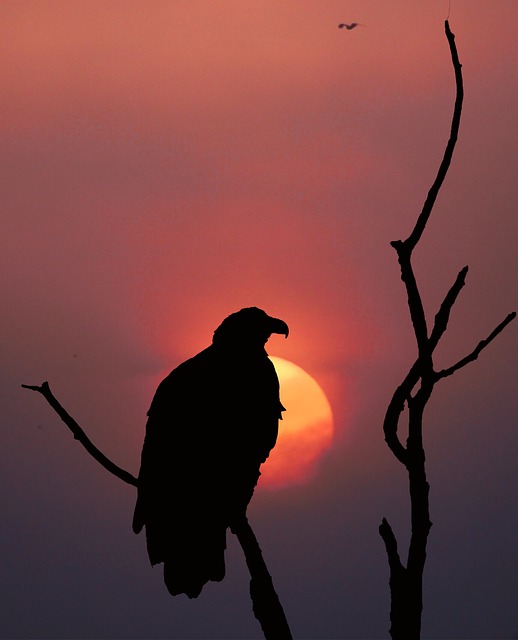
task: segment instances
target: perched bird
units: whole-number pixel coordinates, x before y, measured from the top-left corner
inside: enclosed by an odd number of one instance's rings
[[[259,469],[276,443],[281,412],[285,410],[280,401],[279,382],[274,367],[265,350],[265,344],[272,333],[288,335],[288,325],[283,321],[269,316],[258,307],[244,308],[227,317],[215,331],[211,345],[173,370],[158,386],[149,410],[138,481],[138,494],[133,521],[133,531],[138,534],[145,526],[148,555],[152,566],[164,562],[164,581],[171,595],[185,593],[190,598],[198,597],[206,581],[222,581],[225,573],[226,530],[244,516],[260,474]]]
[[[348,30],[351,30],[359,26],[367,26],[360,23],[358,23],[354,22],[350,24],[342,23],[338,25],[338,28],[342,29],[344,28]]]

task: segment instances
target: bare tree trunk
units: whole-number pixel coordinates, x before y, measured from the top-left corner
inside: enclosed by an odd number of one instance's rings
[[[388,559],[390,575],[389,582],[391,598],[390,618],[391,622],[390,633],[393,640],[418,640],[421,635],[421,622],[423,606],[423,591],[422,587],[428,537],[432,525],[429,510],[429,485],[427,481],[423,440],[423,413],[436,383],[476,359],[481,351],[495,338],[517,314],[511,313],[467,356],[446,370],[434,371],[433,354],[447,327],[451,310],[464,284],[468,268],[464,267],[447,293],[434,319],[432,328],[429,333],[422,301],[411,260],[413,251],[422,235],[451,162],[458,135],[463,99],[463,85],[461,69],[453,35],[446,20],[445,28],[456,79],[456,98],[450,135],[440,167],[412,232],[405,241],[398,240],[391,243],[397,253],[401,271],[401,277],[407,292],[409,311],[416,339],[418,356],[401,385],[397,388],[387,409],[383,426],[386,442],[394,455],[408,471],[411,514],[411,535],[406,565],[402,563],[398,550],[397,539],[388,521],[384,517],[378,530],[384,542]],[[398,435],[399,420],[406,406],[408,410],[408,437],[405,447],[401,442]]]
[[[274,587],[272,579],[262,555],[261,548],[246,517],[233,525],[232,530],[241,545],[251,577],[250,590],[253,612],[260,624],[266,640],[292,640],[291,632],[283,609]],[[48,382],[43,382],[41,386],[31,385],[21,385],[24,388],[39,392],[69,428],[77,440],[81,443],[91,456],[108,471],[128,484],[138,487],[138,479],[125,470],[119,467],[103,454],[89,439],[84,431],[63,407],[51,392]]]

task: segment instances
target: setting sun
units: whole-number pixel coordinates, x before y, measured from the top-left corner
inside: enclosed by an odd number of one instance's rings
[[[260,486],[275,487],[304,482],[312,476],[322,455],[331,445],[333,433],[333,420],[331,407],[323,391],[316,381],[304,370],[291,362],[277,357],[271,357],[280,381],[281,393],[281,400],[286,409],[283,415],[283,419],[279,424],[279,434],[277,443],[266,462],[261,468]]]

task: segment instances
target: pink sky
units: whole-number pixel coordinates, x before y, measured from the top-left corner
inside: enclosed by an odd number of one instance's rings
[[[5,0],[0,5],[1,88],[0,115],[3,208],[2,227],[2,384],[5,411],[2,432],[12,507],[11,557],[19,557],[19,530],[30,521],[35,532],[28,545],[38,536],[49,545],[61,501],[76,507],[76,525],[114,508],[119,515],[107,533],[101,522],[86,540],[119,535],[140,559],[133,580],[161,581],[145,565],[143,540],[130,540],[129,517],[133,496],[92,467],[40,400],[18,390],[19,384],[47,381],[102,449],[136,473],[148,404],[157,382],[169,370],[207,345],[223,316],[253,304],[289,322],[290,338],[270,340],[269,353],[291,360],[314,376],[327,393],[334,411],[337,439],[316,480],[295,490],[258,494],[255,515],[289,602],[313,597],[292,575],[295,555],[283,564],[282,541],[271,524],[285,508],[286,530],[322,511],[321,526],[300,546],[310,558],[315,547],[355,544],[346,538],[350,525],[329,506],[338,495],[356,519],[354,529],[374,567],[376,587],[364,587],[358,611],[379,610],[371,622],[353,619],[346,552],[341,576],[324,575],[332,554],[310,566],[314,590],[327,579],[347,610],[342,616],[323,598],[312,624],[294,603],[289,612],[297,637],[360,637],[385,633],[389,623],[386,566],[376,528],[382,516],[407,507],[402,471],[386,450],[380,429],[384,408],[415,352],[395,255],[388,242],[408,235],[438,166],[448,134],[454,96],[453,74],[443,28],[448,0],[422,4],[406,1],[222,0],[159,1]],[[518,42],[518,5],[515,1],[451,0],[450,20],[463,66],[466,97],[460,137],[453,164],[414,262],[428,311],[433,314],[460,267],[471,265],[467,285],[458,302],[437,366],[445,366],[462,357],[516,306]],[[444,524],[453,522],[460,503],[479,515],[491,544],[502,549],[504,522],[517,523],[516,507],[505,492],[514,463],[509,454],[516,440],[516,327],[511,325],[477,363],[444,383],[431,401],[429,447],[436,556],[430,560],[431,601],[428,634],[471,634],[484,623],[464,621],[479,596],[465,597],[453,613],[437,595],[453,569]],[[18,606],[5,633],[11,636],[29,620],[57,638],[61,629],[55,606],[46,623],[30,603]],[[495,596],[494,623],[515,634],[518,623],[509,605],[510,577]],[[195,608],[175,602],[178,627],[166,631],[174,638],[195,630]],[[89,633],[129,635],[116,611]],[[38,519],[47,481],[57,494],[54,520]],[[246,596],[234,634],[259,633],[248,615]],[[209,595],[206,626],[223,636],[234,631],[215,619]],[[467,564],[455,569],[463,595],[474,581]],[[57,567],[54,588],[65,596],[70,587],[65,569]],[[366,24],[350,32],[336,28],[342,21]],[[24,574],[27,580],[46,580],[44,569]],[[137,588],[122,595],[127,609],[138,595]],[[69,481],[79,486],[77,501],[67,494]],[[106,496],[89,505],[93,485]],[[463,475],[452,452],[464,451]],[[158,637],[164,628],[157,622],[149,637]],[[478,481],[488,494],[478,501]]]

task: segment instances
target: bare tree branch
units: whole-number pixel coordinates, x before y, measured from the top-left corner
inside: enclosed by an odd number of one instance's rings
[[[260,547],[246,516],[231,526],[232,531],[237,537],[244,552],[247,565],[251,574],[250,589],[250,594],[253,605],[253,611],[256,618],[260,622],[265,638],[273,640],[292,640],[291,632],[285,614],[273,585],[271,576],[264,561]]]
[[[400,241],[395,241],[390,243],[397,251],[401,272],[401,278],[405,286],[407,292],[408,306],[417,343],[419,357],[422,362],[428,359],[430,354],[428,340],[428,333],[426,319],[423,304],[411,263],[412,247],[408,248],[404,242]]]
[[[379,527],[379,532],[383,540],[384,541],[391,570],[404,572],[405,570],[400,558],[398,550],[397,540],[389,523],[386,518],[383,518],[380,526]]]
[[[397,459],[406,466],[408,462],[407,450],[401,443],[397,434],[399,418],[404,409],[406,403],[411,397],[411,393],[421,376],[421,362],[419,356],[402,383],[396,390],[388,407],[383,425],[385,437],[387,444]],[[449,319],[450,312],[465,282],[468,267],[466,266],[459,273],[454,283],[448,292],[436,316],[433,328],[428,342],[429,346],[426,357],[433,352],[446,329]]]
[[[108,458],[96,447],[93,444],[79,425],[68,413],[57,400],[51,391],[48,382],[44,381],[41,386],[35,386],[22,384],[21,387],[41,393],[50,405],[72,432],[75,439],[81,443],[90,455],[108,471],[128,484],[138,486],[138,480],[131,474],[114,463]]]
[[[407,579],[407,570],[402,563],[398,551],[398,547],[396,538],[390,525],[384,517],[379,528],[379,532],[384,542],[390,569],[390,576],[389,583],[391,594],[390,620],[391,622],[390,633],[392,638],[399,638],[412,637],[407,635],[407,630],[398,612],[403,608],[405,603],[400,600],[401,594],[405,594],[405,583]]]
[[[446,330],[451,310],[459,294],[465,283],[465,278],[469,268],[466,265],[459,273],[454,283],[448,292],[435,317],[434,325],[429,340],[432,353]]]
[[[461,66],[459,61],[453,34],[450,30],[447,19],[445,25],[446,36],[449,44],[456,82],[456,97],[449,139],[435,180],[431,187],[415,226],[408,238],[404,241],[398,240],[390,243],[397,252],[401,270],[401,277],[407,290],[409,310],[417,341],[419,356],[423,362],[427,359],[430,369],[431,365],[426,319],[421,298],[411,264],[411,254],[422,235],[450,165],[458,136],[464,91],[462,79]]]
[[[420,362],[418,358],[401,384],[394,393],[386,412],[383,427],[386,442],[392,452],[401,463],[406,466],[408,465],[408,454],[407,450],[401,443],[398,436],[398,425],[400,416],[404,409],[413,389],[419,380],[420,376]]]
[[[411,399],[411,393],[421,376],[421,363],[419,357],[418,358],[401,384],[396,390],[388,407],[383,425],[385,437],[387,444],[397,459],[406,466],[408,462],[407,450],[401,443],[397,434],[399,418],[405,407],[405,403]],[[432,354],[440,339],[446,330],[451,310],[465,282],[465,278],[468,271],[467,265],[459,273],[454,283],[448,292],[435,318],[434,325],[429,340],[429,348],[428,353]]]
[[[411,534],[406,566],[400,560],[396,538],[385,517],[378,530],[384,542],[389,563],[391,603],[390,615],[391,623],[390,634],[394,640],[418,639],[420,635],[423,602],[422,587],[428,536],[432,525],[429,512],[429,485],[427,481],[423,440],[423,414],[436,382],[440,379],[450,375],[478,357],[479,353],[495,338],[516,315],[512,313],[484,340],[479,343],[473,352],[448,369],[435,373],[433,366],[433,353],[447,328],[451,311],[464,285],[468,267],[461,270],[446,295],[435,317],[431,333],[428,338],[426,318],[421,296],[412,265],[412,252],[420,240],[449,167],[458,136],[463,98],[463,85],[461,68],[453,35],[446,20],[445,30],[450,49],[456,83],[456,97],[450,135],[440,167],[411,234],[404,242],[400,240],[391,242],[398,255],[402,280],[406,289],[410,314],[418,349],[418,356],[404,380],[394,393],[387,409],[383,425],[385,439],[394,456],[407,468],[409,480],[411,520]],[[408,409],[408,436],[405,448],[398,437],[398,424],[406,405]]]
[[[436,380],[433,367],[433,351],[446,328],[451,309],[463,285],[467,270],[463,268],[447,294],[436,316],[432,332],[429,338],[423,303],[412,266],[412,252],[421,237],[450,164],[458,134],[463,96],[462,76],[453,36],[446,21],[445,28],[455,71],[456,85],[456,98],[450,135],[439,170],[412,232],[406,241],[395,241],[391,243],[397,253],[403,282],[407,291],[408,306],[418,348],[418,356],[401,385],[396,390],[387,409],[383,426],[386,442],[396,458],[406,466],[409,478],[411,521],[411,534],[406,567],[401,562],[397,549],[397,539],[385,518],[378,530],[384,542],[389,563],[391,604],[390,613],[391,624],[390,633],[393,640],[419,639],[420,635],[423,602],[422,595],[422,581],[425,562],[427,541],[431,525],[429,513],[429,486],[426,475],[422,428],[424,409],[430,397]],[[398,436],[398,425],[406,403],[408,407],[408,436],[405,448],[401,443]],[[411,394],[418,383],[420,388]]]
[[[516,316],[516,312],[511,312],[493,331],[487,338],[479,342],[475,349],[468,355],[449,368],[441,370],[435,374],[437,380],[451,375],[461,368],[477,359],[482,350],[486,348],[494,339]]]
[[[449,168],[458,136],[464,94],[462,76],[462,66],[459,61],[457,50],[455,44],[455,37],[450,29],[448,19],[445,22],[445,31],[450,50],[452,63],[454,68],[456,87],[456,97],[451,126],[450,136],[436,178],[429,191],[421,212],[418,218],[415,226],[412,232],[405,242],[407,247],[412,250],[418,242],[424,230],[436,200],[437,196],[445,178]]]

